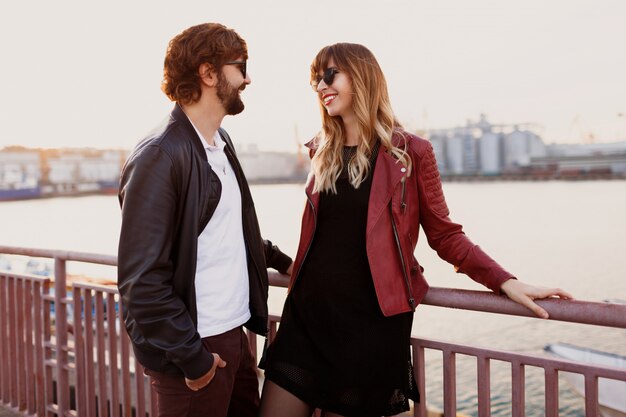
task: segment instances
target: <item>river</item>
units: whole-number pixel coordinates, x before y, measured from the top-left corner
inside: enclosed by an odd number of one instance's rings
[[[553,182],[536,182],[444,183],[444,190],[453,220],[462,224],[468,236],[507,269],[526,282],[537,285],[562,287],[581,300],[598,301],[615,298],[626,299],[626,181]],[[118,201],[114,196],[70,197],[0,203],[0,245],[71,250],[116,255],[120,221]],[[547,343],[566,342],[626,356],[626,330],[612,329],[472,312],[462,312],[427,306],[417,308],[413,333],[417,336],[523,352],[541,353]],[[297,247],[301,215],[305,202],[302,185],[257,185],[252,188],[263,235],[293,256]],[[431,286],[473,289],[485,289],[465,276],[455,273],[452,266],[439,259],[422,234],[416,253]],[[457,364],[458,410],[472,416],[476,415],[475,361],[461,356]],[[510,368],[504,364],[494,363],[492,367],[492,416],[510,416]],[[528,416],[544,416],[543,371],[527,369],[526,404]],[[427,354],[427,397],[430,405],[441,408],[442,393],[440,354]],[[584,402],[570,391],[562,379],[560,400],[561,416],[584,416]],[[281,313],[285,290],[270,289],[270,311]],[[114,267],[85,272],[114,278]],[[68,272],[85,273],[84,266],[69,264]]]

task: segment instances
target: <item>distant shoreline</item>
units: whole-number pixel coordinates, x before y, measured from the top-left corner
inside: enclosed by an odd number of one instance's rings
[[[626,174],[601,174],[587,173],[579,174],[556,173],[543,175],[535,174],[512,174],[490,175],[440,175],[443,182],[486,182],[505,181],[526,182],[549,181],[587,181],[610,180],[626,180]]]
[[[441,175],[442,182],[464,182],[468,183],[479,182],[536,182],[559,181],[593,181],[616,180],[626,180],[626,174],[588,174],[570,175],[531,175],[525,174],[487,175]],[[99,195],[106,195],[117,196],[117,190],[109,188],[105,190],[71,191],[47,193],[36,195],[28,195],[24,196],[3,198],[2,193],[0,189],[0,203],[4,202],[46,199],[62,197],[79,197]],[[249,185],[268,185],[305,184],[306,178],[281,178],[255,179],[249,180]]]

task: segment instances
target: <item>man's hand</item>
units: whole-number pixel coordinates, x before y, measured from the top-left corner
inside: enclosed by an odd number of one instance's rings
[[[541,318],[547,319],[549,316],[547,312],[532,300],[552,297],[558,297],[562,299],[574,299],[571,295],[565,291],[559,288],[549,288],[533,286],[514,279],[510,279],[501,284],[501,290],[512,300],[528,308],[536,315]]]
[[[223,368],[227,365],[225,361],[223,361],[217,353],[211,353],[214,357],[214,363],[210,370],[204,375],[197,379],[192,380],[187,378],[185,378],[186,385],[193,391],[197,391],[205,387],[211,382],[215,375],[217,367]]]
[[[291,276],[293,272],[293,268],[294,264],[293,261],[288,268],[286,272],[286,275]]]

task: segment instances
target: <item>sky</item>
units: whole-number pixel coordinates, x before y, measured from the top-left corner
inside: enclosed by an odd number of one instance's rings
[[[306,2],[297,0],[159,1],[39,1],[4,2],[0,7],[0,78],[4,81],[0,95],[0,146],[52,147],[131,148],[167,115],[173,105],[160,90],[163,59],[168,41],[187,27],[204,22],[220,22],[237,31],[248,42],[251,84],[241,95],[247,107],[241,115],[225,117],[223,125],[240,148],[253,144],[263,150],[295,151],[321,128],[317,100],[309,85],[309,65],[321,47],[338,42],[356,42],[367,46],[376,56],[386,76],[395,114],[408,130],[454,127],[479,118],[482,112],[494,124],[534,123],[546,143],[584,143],[592,134],[596,143],[626,139],[626,3],[622,0],[345,0]]]

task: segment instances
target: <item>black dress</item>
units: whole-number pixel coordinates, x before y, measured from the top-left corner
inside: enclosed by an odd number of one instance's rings
[[[372,176],[378,149],[377,145],[370,160],[371,166],[367,179],[356,189],[349,183],[346,168],[337,182],[337,194],[321,192],[315,234],[296,282],[286,300],[277,336],[267,351],[266,377],[306,402],[318,408],[348,416],[370,416],[393,415],[409,409],[407,398],[418,400],[411,365],[409,342],[413,316],[413,312],[387,317],[383,316],[378,303],[368,262],[365,239],[368,205]],[[344,147],[344,168],[356,151],[356,147]]]

